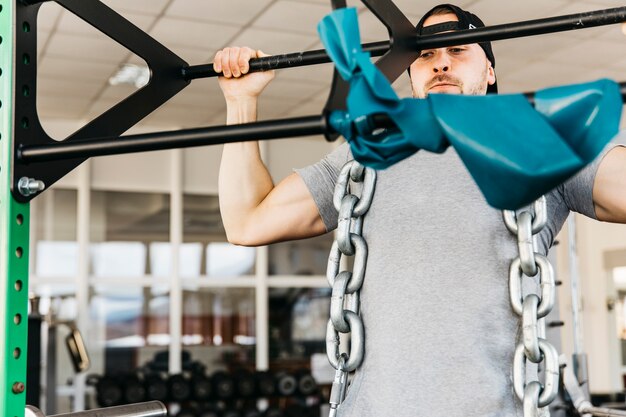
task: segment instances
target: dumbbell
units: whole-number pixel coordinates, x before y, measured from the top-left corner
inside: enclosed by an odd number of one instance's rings
[[[213,394],[213,390],[212,383],[210,378],[203,374],[194,374],[192,377],[190,382],[192,390],[192,397],[196,400],[201,402],[210,399]]]
[[[192,392],[191,381],[189,377],[183,374],[176,374],[170,376],[167,382],[169,393],[169,397],[171,401],[176,402],[183,402],[187,401],[191,398]]]
[[[124,401],[125,404],[133,404],[142,402],[146,401],[146,390],[143,381],[135,374],[127,374],[122,379],[122,386]]]
[[[161,374],[157,373],[153,373],[144,376],[144,388],[145,386],[147,400],[155,400],[165,402],[167,402],[168,398],[168,388],[167,379]]]
[[[254,376],[251,372],[244,370],[239,370],[233,374],[236,390],[236,395],[240,398],[250,398],[256,396],[257,392],[257,386],[256,381]]]
[[[296,373],[297,383],[297,390],[300,395],[305,396],[313,395],[317,390],[317,384],[315,380],[309,371],[305,370],[301,370]]]
[[[255,375],[257,390],[259,397],[270,397],[276,395],[276,381],[274,375],[266,371],[261,372],[257,372]]]
[[[279,373],[276,377],[276,386],[277,394],[281,396],[290,396],[294,395],[298,387],[298,383],[296,378],[291,374],[285,372]]]
[[[95,385],[96,391],[96,397],[98,404],[102,407],[109,407],[123,404],[124,398],[122,388],[118,377],[110,376],[105,375],[97,378]]]
[[[227,400],[233,398],[235,394],[235,384],[232,377],[223,371],[219,371],[214,373],[211,377],[214,397],[221,400]]]

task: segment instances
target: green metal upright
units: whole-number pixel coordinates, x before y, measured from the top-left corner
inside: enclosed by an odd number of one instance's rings
[[[0,417],[24,417],[27,361],[28,287],[29,219],[29,204],[22,204],[15,201],[11,193],[11,161],[13,141],[14,92],[16,91],[14,83],[15,20],[15,0],[0,0],[0,329],[1,339],[0,360]]]

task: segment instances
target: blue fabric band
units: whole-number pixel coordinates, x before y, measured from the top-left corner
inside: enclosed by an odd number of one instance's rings
[[[336,111],[329,115],[330,124],[349,141],[355,159],[367,166],[382,170],[422,149],[442,154],[450,145],[454,147],[490,205],[499,209],[515,209],[530,203],[567,179],[593,160],[618,131],[622,107],[619,84],[606,79],[584,84],[545,89],[535,93],[535,109],[522,94],[475,96],[432,94],[426,99],[399,99],[388,81],[371,61],[370,55],[361,49],[357,16],[354,8],[338,9],[324,18],[318,26],[320,36],[340,75],[351,84],[347,101],[347,112]],[[372,129],[371,115],[381,113],[388,115],[398,128],[381,131]]]

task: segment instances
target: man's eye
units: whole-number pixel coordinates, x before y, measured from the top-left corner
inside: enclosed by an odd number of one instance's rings
[[[422,52],[418,58],[422,58],[422,59],[431,57],[433,55],[432,52]]]
[[[450,48],[449,51],[453,53],[460,53],[464,51],[464,49],[462,48]]]

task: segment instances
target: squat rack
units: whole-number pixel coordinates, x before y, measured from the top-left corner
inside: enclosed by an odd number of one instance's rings
[[[190,84],[193,79],[216,76],[210,65],[189,65],[182,59],[98,0],[53,0],[67,9],[145,60],[153,73],[147,85],[76,132],[63,142],[56,142],[43,131],[35,108],[37,66],[36,57],[37,14],[42,3],[52,0],[0,0],[0,213],[1,239],[0,252],[0,313],[4,318],[0,323],[5,345],[0,351],[0,411],[3,416],[20,417],[24,416],[25,396],[27,337],[29,201],[90,157],[95,156],[255,140],[272,139],[321,134],[332,140],[336,135],[326,118],[330,111],[344,108],[348,86],[335,74],[329,98],[322,114],[238,125],[201,128],[137,135],[121,136],[124,132]],[[514,38],[608,25],[626,21],[626,7],[616,8],[449,33],[419,37],[414,27],[391,0],[363,0],[364,4],[386,25],[391,40],[363,45],[374,56],[383,56],[376,64],[390,81],[395,80],[416,57],[420,49]],[[251,71],[295,67],[330,62],[323,50],[278,55],[251,61]],[[375,127],[390,127],[389,120],[382,115],[372,118]],[[334,8],[345,7],[345,0],[331,0]],[[626,98],[626,83],[622,83],[622,96]]]

